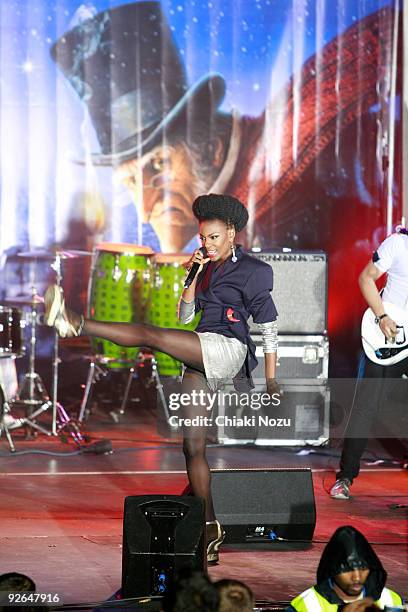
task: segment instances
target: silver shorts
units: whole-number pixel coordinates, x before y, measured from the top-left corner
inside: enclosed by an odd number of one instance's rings
[[[239,372],[245,360],[247,352],[247,346],[235,338],[230,338],[214,332],[195,332],[199,336],[203,357],[204,368],[208,386],[212,391],[216,391],[221,388]]]

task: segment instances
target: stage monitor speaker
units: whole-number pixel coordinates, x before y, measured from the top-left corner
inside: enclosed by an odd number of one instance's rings
[[[311,469],[240,469],[212,470],[212,491],[215,513],[226,533],[225,543],[248,544],[271,542],[279,538],[295,541],[310,542],[313,536],[316,521],[315,502]]]
[[[185,567],[205,571],[206,567],[205,526],[205,515],[204,502],[201,498],[163,495],[126,496],[124,510],[122,568],[122,597],[133,597],[163,594],[171,583],[176,572]]]
[[[322,251],[296,251],[270,250],[271,251],[251,252],[251,256],[267,263],[272,267],[274,275],[274,284],[272,296],[278,311],[278,328],[280,334],[325,334],[327,330],[327,255]],[[250,319],[250,330],[255,333],[259,329]]]

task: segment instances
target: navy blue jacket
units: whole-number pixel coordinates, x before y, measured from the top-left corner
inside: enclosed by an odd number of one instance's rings
[[[273,271],[269,265],[246,254],[240,246],[236,250],[237,261],[232,263],[231,256],[215,270],[213,262],[206,263],[197,281],[195,300],[195,312],[202,310],[201,319],[195,331],[200,332],[213,332],[236,338],[248,346],[248,351],[246,360],[239,374],[235,377],[236,387],[241,386],[237,379],[246,379],[253,388],[251,372],[257,365],[257,360],[255,356],[255,345],[250,335],[247,321],[251,314],[255,323],[262,323],[274,321],[277,317],[277,310],[270,294],[273,287]],[[208,287],[204,286],[209,276]]]

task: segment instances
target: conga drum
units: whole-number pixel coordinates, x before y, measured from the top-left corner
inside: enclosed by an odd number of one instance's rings
[[[179,300],[182,293],[187,270],[182,266],[191,256],[187,254],[166,254],[158,253],[152,259],[153,265],[152,286],[147,313],[147,322],[160,327],[190,330],[194,330],[200,318],[200,314],[196,315],[193,321],[186,325],[178,321],[177,313]],[[176,377],[181,375],[182,364],[166,354],[156,351],[155,355],[160,375]]]
[[[145,322],[145,314],[151,287],[152,269],[151,258],[154,253],[149,247],[130,244],[102,243],[94,247],[93,260],[88,290],[88,318],[110,322]],[[139,347],[124,347],[100,338],[92,338],[91,342],[94,353],[111,368],[127,368],[135,362],[139,351]]]

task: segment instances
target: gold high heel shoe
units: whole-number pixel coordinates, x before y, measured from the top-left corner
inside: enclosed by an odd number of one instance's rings
[[[47,288],[44,298],[45,307],[44,320],[46,325],[55,327],[59,336],[63,338],[79,336],[82,332],[85,321],[83,316],[76,315],[66,307],[62,288],[56,285],[52,285]]]
[[[207,543],[207,564],[214,564],[218,563],[219,559],[219,549],[225,538],[225,532],[219,522],[216,520],[214,521],[206,522],[206,526],[213,525],[217,525],[217,537]]]

